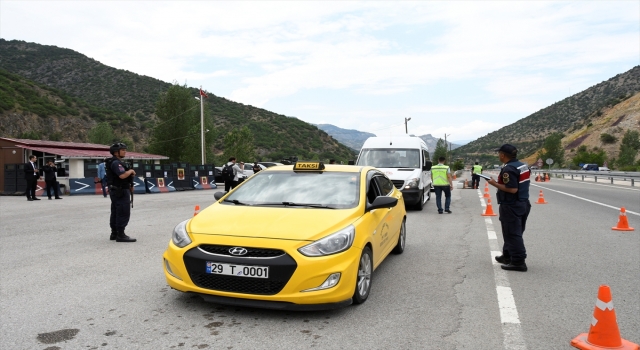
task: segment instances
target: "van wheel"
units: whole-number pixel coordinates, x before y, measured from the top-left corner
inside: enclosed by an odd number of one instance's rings
[[[415,206],[415,209],[419,210],[417,211],[422,211],[424,206],[424,192],[421,192],[421,195],[418,202]]]

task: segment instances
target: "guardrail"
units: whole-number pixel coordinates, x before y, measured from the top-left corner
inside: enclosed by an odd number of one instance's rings
[[[555,175],[555,177],[559,177],[566,178],[568,175],[573,181],[577,176],[583,181],[587,178],[594,178],[594,182],[598,182],[598,178],[609,180],[612,185],[614,180],[621,181],[630,181],[631,186],[635,186],[635,181],[640,181],[640,172],[631,172],[601,171],[583,171],[579,170],[575,171],[569,170],[554,170],[532,169],[532,174],[546,174]]]

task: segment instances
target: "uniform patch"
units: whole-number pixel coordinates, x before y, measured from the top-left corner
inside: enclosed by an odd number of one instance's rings
[[[509,174],[505,172],[504,174],[503,172],[503,181],[505,184],[509,182]]]
[[[125,170],[124,167],[120,164],[118,166],[118,170],[122,172],[126,171]]]

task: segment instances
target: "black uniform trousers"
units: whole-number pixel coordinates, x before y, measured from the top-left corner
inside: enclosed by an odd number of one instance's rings
[[[55,197],[55,198],[59,198],[58,187],[58,183],[55,179],[53,180],[45,180],[47,188],[47,194],[48,198],[51,198],[51,191],[53,190]]]
[[[110,226],[112,230],[122,230],[123,232],[129,221],[131,208],[130,205],[130,189],[122,189],[121,191],[113,190],[110,187],[109,195],[110,193],[111,207]],[[122,196],[118,196],[118,194],[122,194]]]
[[[499,219],[501,222],[504,244],[503,249],[503,255],[506,259],[510,259],[513,264],[520,264],[524,263],[527,256],[523,238],[523,234],[525,230],[527,218],[530,212],[531,206],[529,200],[517,201],[513,203],[501,203],[499,206]]]
[[[26,197],[29,199],[35,199],[36,197],[36,191],[38,178],[35,177],[30,179],[26,179],[26,186],[27,184],[26,193]]]
[[[480,178],[480,176],[476,174],[472,174],[472,188],[479,188]]]

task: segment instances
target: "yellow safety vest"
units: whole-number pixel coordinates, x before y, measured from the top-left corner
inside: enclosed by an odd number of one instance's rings
[[[478,165],[474,165],[473,168],[473,174],[480,174],[482,171],[482,166]]]
[[[433,186],[449,186],[450,184],[448,180],[447,174],[449,170],[449,166],[447,166],[443,164],[436,164],[438,165],[434,165],[431,169],[431,171],[433,178]]]

